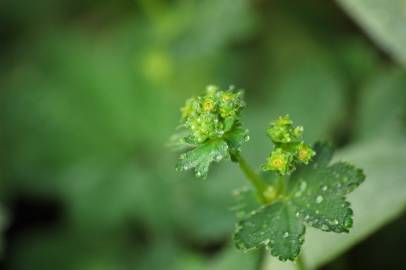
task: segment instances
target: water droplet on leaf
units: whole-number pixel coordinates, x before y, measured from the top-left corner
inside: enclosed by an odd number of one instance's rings
[[[300,188],[301,193],[302,192],[306,189],[307,185],[307,184],[304,180],[302,183],[301,181]]]
[[[323,224],[321,227],[322,230],[327,231],[329,228],[327,225]]]

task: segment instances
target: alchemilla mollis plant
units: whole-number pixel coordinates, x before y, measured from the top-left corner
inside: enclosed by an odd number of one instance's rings
[[[237,163],[251,185],[234,192],[238,202],[234,208],[238,220],[233,237],[237,248],[245,251],[264,247],[281,260],[295,260],[299,255],[304,240],[305,224],[326,232],[347,233],[353,224],[353,212],[345,196],[363,182],[365,177],[361,170],[346,162],[332,162],[333,150],[329,144],[318,142],[313,147],[303,141],[304,128],[295,125],[288,115],[282,116],[272,122],[266,131],[273,145],[273,150],[264,160],[259,173],[252,169],[241,155],[241,148],[249,139],[248,130],[244,128],[240,117],[245,105],[242,91],[231,88],[223,90],[216,86],[208,86],[204,95],[188,99],[181,111],[181,121],[180,130],[176,137],[176,142],[185,152],[181,154],[176,167],[178,171],[193,170],[197,177],[206,178],[211,164],[225,160],[230,160]]]

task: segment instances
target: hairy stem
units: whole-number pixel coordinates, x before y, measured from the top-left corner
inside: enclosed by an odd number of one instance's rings
[[[262,202],[266,202],[266,200],[263,193],[266,189],[267,185],[266,184],[261,178],[251,167],[245,160],[241,155],[238,155],[238,160],[240,168],[246,177],[249,182],[253,185],[257,192],[258,199],[262,200],[260,201]]]
[[[307,270],[307,268],[304,262],[302,254],[301,254],[297,257],[296,264],[298,270]]]

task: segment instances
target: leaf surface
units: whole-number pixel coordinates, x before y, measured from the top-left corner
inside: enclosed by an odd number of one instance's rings
[[[221,140],[216,141],[208,142],[198,146],[194,149],[181,155],[176,167],[178,171],[183,171],[191,169],[195,169],[196,176],[205,178],[207,176],[210,164],[213,162],[218,162],[224,159],[229,159],[228,145],[225,141]]]
[[[306,240],[303,246],[303,250],[304,260],[309,269],[315,269],[323,265],[341,254],[354,245],[363,240],[383,226],[403,213],[406,206],[406,183],[403,178],[406,174],[406,143],[399,142],[395,143],[382,140],[375,140],[370,142],[352,146],[338,153],[338,157],[349,161],[362,167],[367,175],[367,179],[360,188],[355,191],[349,197],[355,217],[354,227],[349,234],[341,234],[325,233],[311,228],[307,229]],[[296,265],[289,263],[282,263],[275,259],[268,256],[263,269],[272,269],[285,270],[296,269]]]
[[[275,256],[284,261],[288,260],[294,260],[300,252],[300,248],[303,241],[303,237],[305,230],[305,228],[301,221],[296,217],[294,209],[289,203],[279,201],[261,208],[247,218],[238,223],[234,238],[237,248],[245,250],[255,249],[264,246]]]

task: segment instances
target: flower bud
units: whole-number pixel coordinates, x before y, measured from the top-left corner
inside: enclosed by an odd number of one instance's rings
[[[274,148],[263,166],[263,170],[267,171],[269,170],[276,171],[281,175],[289,174],[296,169],[297,165],[302,164],[307,164],[315,154],[314,150],[308,145],[303,142],[303,127],[301,126],[294,127],[293,122],[288,115],[279,117],[276,121],[271,123],[270,127],[266,130],[274,145]]]
[[[232,129],[235,124],[237,124],[242,109],[244,104],[242,98],[242,91],[235,91],[231,89],[223,91],[216,86],[210,85],[208,87],[205,95],[194,98],[188,99],[181,111],[181,124],[188,129],[190,133],[188,140],[197,144],[201,143],[207,140],[221,137],[228,131]]]

